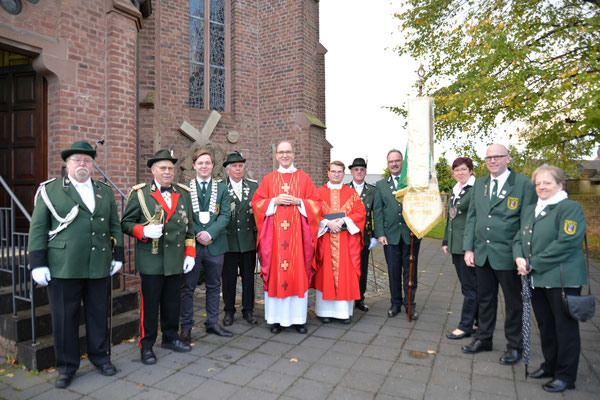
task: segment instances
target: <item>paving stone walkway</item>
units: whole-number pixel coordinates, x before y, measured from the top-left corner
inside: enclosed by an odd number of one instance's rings
[[[120,371],[115,377],[100,376],[85,358],[71,386],[65,390],[54,389],[55,371],[30,372],[0,359],[0,399],[111,399],[262,399],[499,399],[600,399],[600,318],[598,312],[592,321],[581,324],[582,349],[576,390],[570,390],[562,394],[548,394],[541,389],[540,382],[524,378],[524,365],[504,366],[497,363],[506,344],[503,332],[503,302],[500,303],[493,351],[474,355],[463,354],[459,348],[470,340],[451,341],[445,338],[446,331],[454,329],[458,322],[463,297],[450,258],[442,253],[440,240],[426,239],[422,243],[419,264],[419,286],[416,299],[420,319],[409,324],[404,313],[392,318],[386,316],[389,302],[385,273],[377,269],[377,280],[370,277],[367,302],[372,309],[366,313],[356,310],[350,325],[335,323],[324,325],[309,312],[308,335],[299,335],[292,329],[273,336],[262,319],[264,312],[259,289],[256,313],[261,321],[258,327],[250,328],[238,313],[231,329],[236,335],[229,339],[205,334],[203,328],[203,292],[198,289],[196,301],[198,328],[193,331],[194,346],[192,352],[181,354],[155,346],[158,362],[155,366],[142,365],[136,342],[125,342],[112,347],[112,360]],[[542,359],[538,332],[533,322],[531,368],[536,369]],[[592,293],[600,293],[600,265],[591,267]],[[376,267],[385,268],[381,248],[377,248],[374,256]],[[308,305],[314,310],[314,298]]]

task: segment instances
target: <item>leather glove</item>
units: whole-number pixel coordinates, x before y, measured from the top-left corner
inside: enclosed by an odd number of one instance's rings
[[[121,270],[123,264],[121,261],[117,261],[113,260],[111,263],[110,276],[114,276],[113,275]]]
[[[163,224],[150,224],[152,225],[148,225],[143,228],[143,235],[147,238],[153,239],[157,239],[161,237],[163,233],[162,231],[163,227]]]
[[[49,268],[45,266],[41,266],[43,267],[39,267],[32,269],[31,274],[33,279],[38,285],[43,286],[47,286],[49,281],[51,280],[51,276]]]
[[[370,239],[370,243],[368,249],[369,250],[370,250],[378,246],[378,240],[376,238],[372,238]]]
[[[194,257],[188,256],[186,256],[184,260],[183,269],[183,273],[186,274],[192,271],[194,267],[195,263],[195,261]]]

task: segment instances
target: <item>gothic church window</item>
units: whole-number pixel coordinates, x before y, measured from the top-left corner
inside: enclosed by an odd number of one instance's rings
[[[190,64],[189,97],[190,108],[196,108],[220,111],[226,111],[228,99],[226,94],[229,82],[227,82],[229,65],[228,57],[229,23],[227,15],[229,7],[229,0],[189,0],[190,10],[189,32],[190,42]]]

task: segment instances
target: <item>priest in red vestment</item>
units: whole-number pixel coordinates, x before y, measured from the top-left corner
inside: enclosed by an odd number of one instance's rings
[[[265,320],[271,325],[271,332],[278,333],[285,327],[294,325],[298,333],[306,333],[307,303],[307,291],[314,273],[314,254],[319,226],[320,202],[314,185],[308,174],[295,168],[293,164],[294,156],[292,145],[285,140],[277,145],[276,158],[280,165],[278,169],[264,177],[251,202],[258,230],[257,251],[261,264],[261,273],[265,295]]]
[[[323,323],[329,323],[333,318],[347,324],[351,323],[354,301],[361,298],[359,283],[361,272],[361,256],[363,232],[366,216],[365,207],[356,191],[342,184],[345,168],[344,164],[339,161],[333,161],[329,166],[328,172],[329,182],[317,190],[319,196],[323,202],[322,205],[316,261],[317,269],[314,279],[314,286],[316,290],[316,313]]]

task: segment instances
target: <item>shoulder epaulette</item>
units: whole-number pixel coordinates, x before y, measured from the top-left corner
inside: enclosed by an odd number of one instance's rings
[[[177,183],[178,186],[183,189],[189,192],[191,192],[191,189],[187,186],[183,184],[179,183]]]
[[[133,186],[132,190],[136,191],[146,186],[146,183],[142,183],[138,184],[134,186]]]
[[[247,178],[245,179],[247,180],[254,183],[258,183],[258,181],[253,179]]]
[[[102,183],[104,185],[108,187],[109,187],[111,186],[107,183],[103,181],[97,180],[93,181],[95,182]]]
[[[56,180],[56,178],[52,178],[48,180],[41,183],[40,182],[40,186],[46,185],[47,184],[55,180]]]

